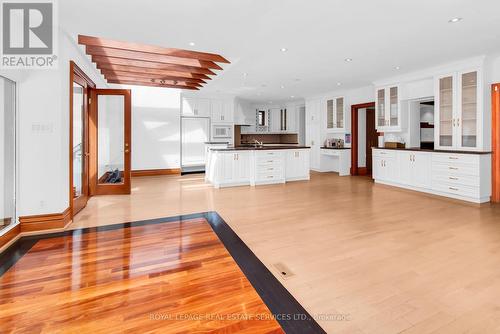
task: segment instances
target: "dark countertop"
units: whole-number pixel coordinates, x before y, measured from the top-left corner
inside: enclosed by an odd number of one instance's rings
[[[331,147],[323,147],[325,146],[321,147],[321,149],[325,149],[338,150],[348,150],[352,148],[350,147],[337,148]]]
[[[294,149],[310,149],[310,147],[306,146],[287,146],[283,145],[285,146],[274,146],[254,147],[250,147],[246,146],[242,147],[219,148],[213,148],[210,150],[215,151],[251,151],[258,150],[256,151],[267,150],[273,150]]]
[[[412,148],[384,148],[372,147],[372,149],[394,150],[407,151],[416,151],[425,152],[444,153],[465,154],[490,154],[493,152],[489,151],[466,151],[446,150],[434,150],[430,149]]]
[[[230,143],[228,142],[221,142],[207,141],[208,142],[204,142],[204,144],[219,144],[223,145],[221,144],[226,144],[226,145]]]

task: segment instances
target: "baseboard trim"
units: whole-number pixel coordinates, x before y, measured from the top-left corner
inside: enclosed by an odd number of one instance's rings
[[[179,175],[181,174],[181,170],[180,168],[176,168],[174,169],[158,169],[138,170],[132,170],[131,172],[131,176],[134,177],[154,176],[169,175]]]
[[[0,252],[18,239],[21,230],[20,227],[20,223],[12,228],[2,235],[0,237]]]
[[[21,228],[21,233],[30,232],[36,232],[57,229],[64,229],[71,221],[71,210],[72,209],[68,208],[61,213],[40,215],[26,216],[19,217],[19,220]]]

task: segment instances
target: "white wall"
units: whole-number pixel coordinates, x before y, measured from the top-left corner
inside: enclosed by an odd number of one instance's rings
[[[17,82],[19,137],[19,166],[18,209],[19,215],[30,215],[56,213],[64,211],[69,205],[69,116],[70,112],[69,99],[70,88],[68,84],[69,80],[69,61],[74,60],[77,64],[100,87],[106,87],[101,75],[97,73],[87,57],[71,38],[59,30],[59,68],[54,70],[0,70],[0,74]]]
[[[167,169],[180,168],[180,90],[174,89],[150,87],[131,86],[126,88],[132,89],[132,170],[161,169]]]
[[[157,87],[122,85],[110,85],[114,88],[131,89],[132,111],[132,136],[131,149],[132,157],[132,170],[173,169],[180,168],[180,156],[181,138],[180,131],[181,125],[180,120],[181,98],[182,90]]]

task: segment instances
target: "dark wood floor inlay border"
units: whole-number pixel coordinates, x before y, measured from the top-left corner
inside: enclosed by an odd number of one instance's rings
[[[203,218],[208,222],[213,230],[269,309],[275,315],[278,322],[286,333],[326,333],[313,318],[283,286],[279,281],[255,255],[222,218],[215,212],[201,213],[146,220],[123,223],[104,226],[71,230],[55,233],[32,236],[26,236],[19,239],[0,255],[0,277],[6,272],[30,250],[39,240],[67,236],[76,236],[80,234],[113,230],[160,223],[173,222]]]

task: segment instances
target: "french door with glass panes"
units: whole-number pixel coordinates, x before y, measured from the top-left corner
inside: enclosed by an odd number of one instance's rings
[[[124,89],[91,89],[91,104],[90,151],[90,190],[92,195],[123,194],[130,194],[131,188],[131,91]]]
[[[70,171],[71,175],[70,180],[70,198],[72,206],[72,215],[74,216],[86,206],[89,196],[89,110],[88,106],[89,98],[89,89],[95,86],[80,69],[73,63],[71,63],[71,71],[72,75],[70,97],[70,146],[71,166]]]

